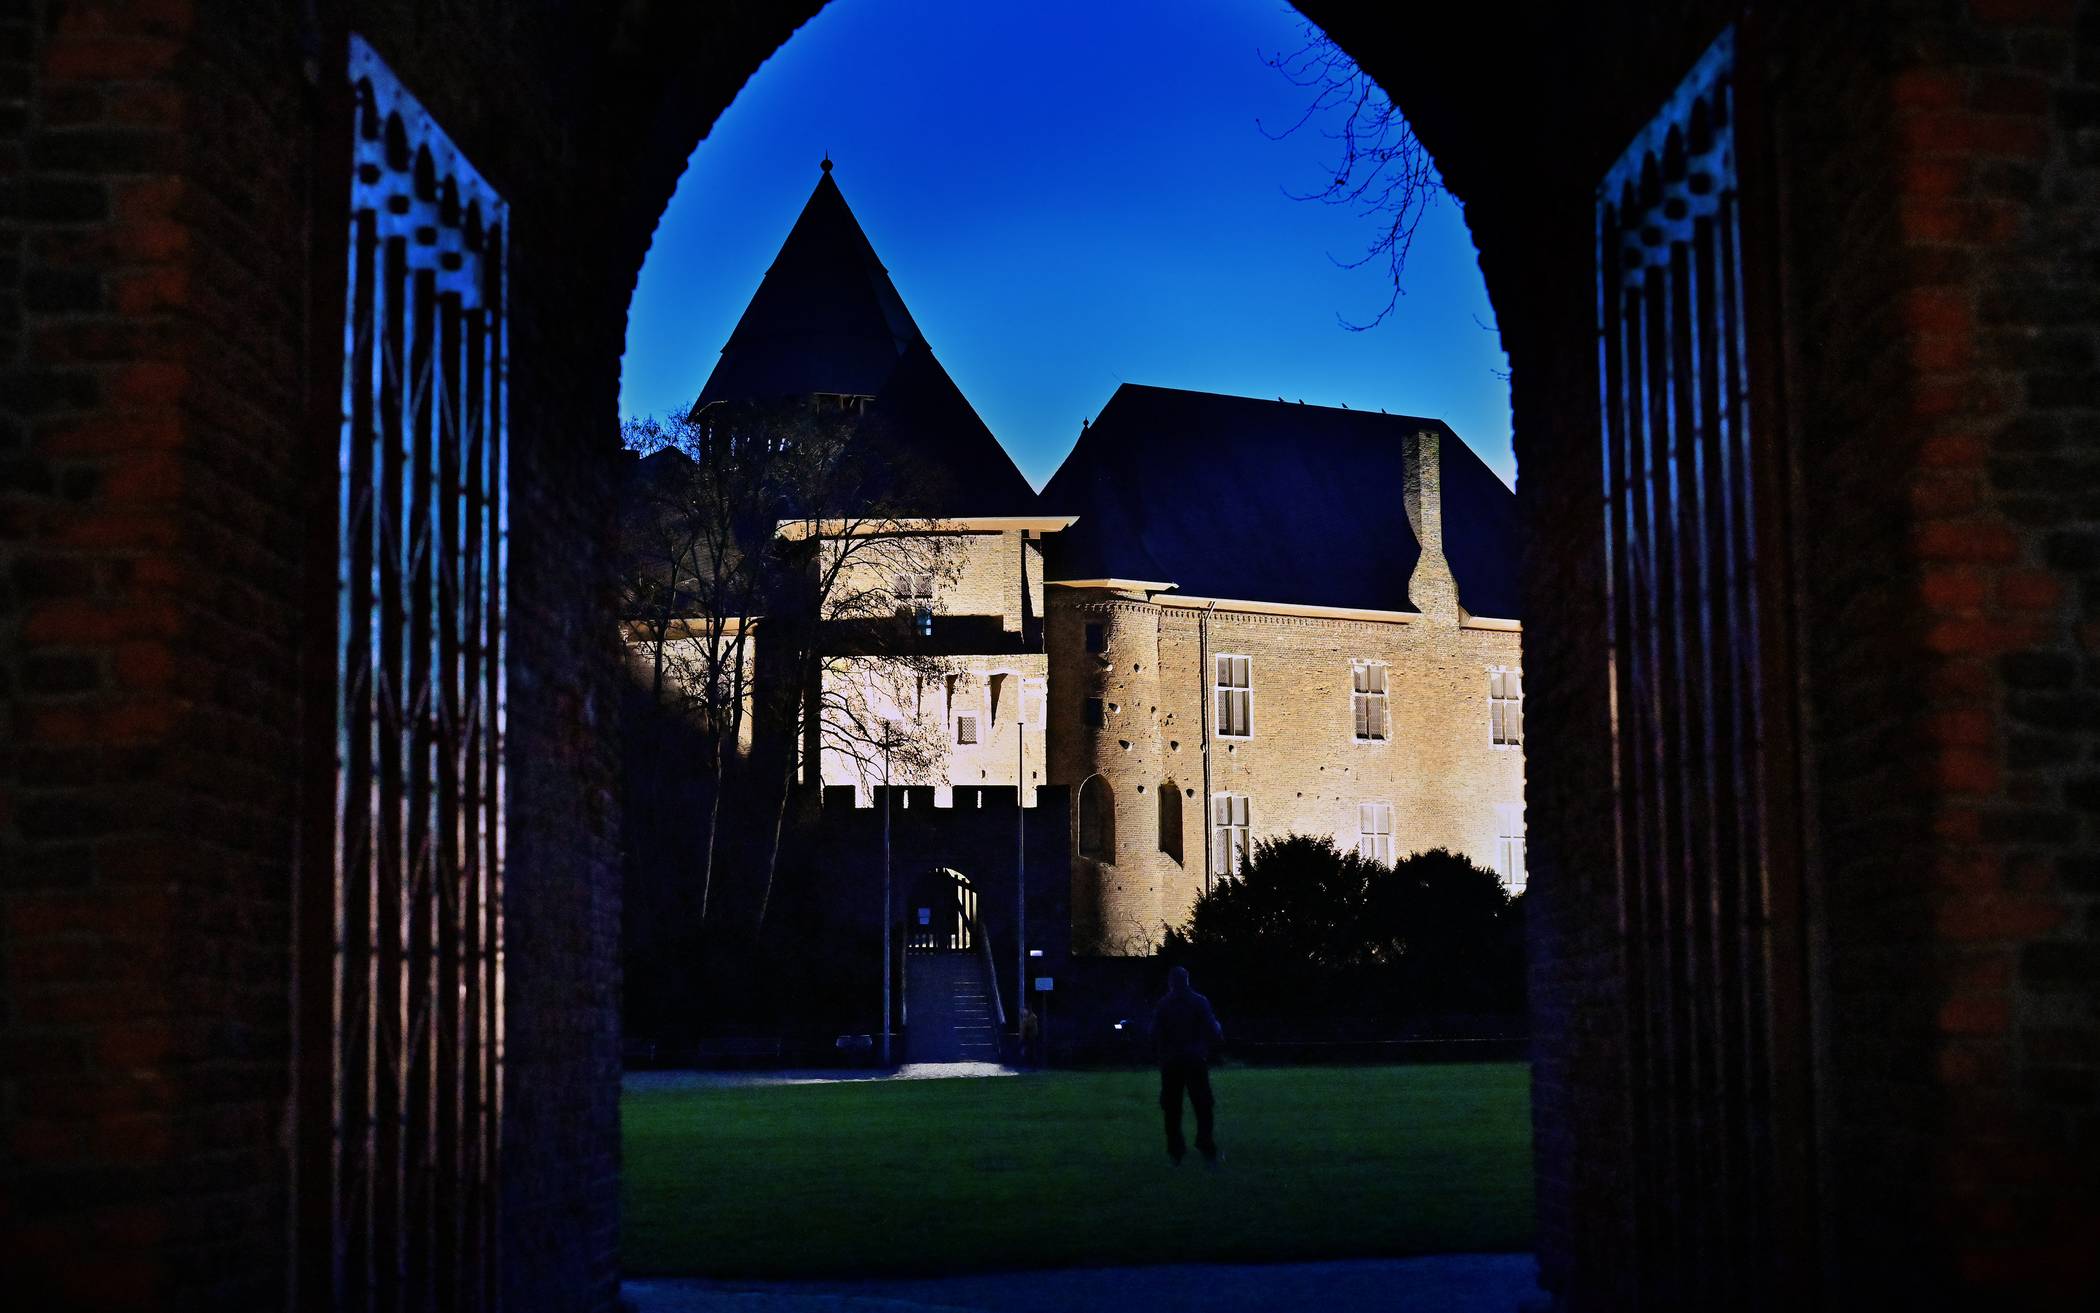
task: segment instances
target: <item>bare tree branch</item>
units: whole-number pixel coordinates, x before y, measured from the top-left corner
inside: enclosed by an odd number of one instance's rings
[[[1305,44],[1294,52],[1263,55],[1264,63],[1310,94],[1304,113],[1280,131],[1261,130],[1273,140],[1283,140],[1311,124],[1319,124],[1320,136],[1336,144],[1336,157],[1321,188],[1301,193],[1284,190],[1293,198],[1352,208],[1374,224],[1374,237],[1361,257],[1348,261],[1329,255],[1338,266],[1352,270],[1382,261],[1390,277],[1392,289],[1384,306],[1369,321],[1357,323],[1337,313],[1338,322],[1352,331],[1370,330],[1392,314],[1404,290],[1402,276],[1415,234],[1426,211],[1444,191],[1428,152],[1387,94],[1319,28],[1307,23]]]

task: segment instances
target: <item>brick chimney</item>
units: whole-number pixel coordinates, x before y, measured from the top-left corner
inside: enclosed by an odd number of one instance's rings
[[[1403,443],[1405,472],[1404,503],[1407,517],[1421,551],[1408,585],[1410,599],[1423,616],[1456,624],[1460,615],[1457,587],[1443,549],[1442,505],[1439,450],[1440,433],[1425,429]]]

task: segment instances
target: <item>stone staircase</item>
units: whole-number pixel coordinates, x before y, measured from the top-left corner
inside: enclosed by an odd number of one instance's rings
[[[907,1060],[913,1063],[973,1062],[997,1063],[1000,1059],[997,1020],[985,982],[983,958],[974,950],[911,951],[906,959]]]

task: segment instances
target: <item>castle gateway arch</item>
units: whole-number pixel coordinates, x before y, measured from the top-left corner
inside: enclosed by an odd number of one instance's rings
[[[624,309],[657,215],[713,117],[813,5],[404,3],[133,6],[35,0],[1,22],[5,355],[1,359],[4,752],[0,1194],[16,1283],[71,1306],[612,1307],[617,1294],[618,811],[610,730],[618,661],[605,560]],[[1811,16],[1727,3],[1569,5],[1515,24],[1491,7],[1412,9],[1334,0],[1304,6],[1400,103],[1465,206],[1511,361],[1523,528],[1539,1262],[1549,1292],[1568,1309],[1841,1303],[1860,1294],[2066,1304],[2092,1292],[2095,1225],[2092,617],[2100,528],[2090,492],[2091,345],[2100,310],[2090,246],[2093,6],[2068,0],[1865,3]]]

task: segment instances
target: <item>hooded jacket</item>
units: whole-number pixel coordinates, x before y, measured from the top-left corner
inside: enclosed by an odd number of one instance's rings
[[[1186,1061],[1209,1062],[1212,1044],[1222,1039],[1222,1029],[1207,998],[1192,989],[1186,968],[1176,967],[1170,974],[1169,991],[1155,1008],[1152,1031],[1159,1062]]]

